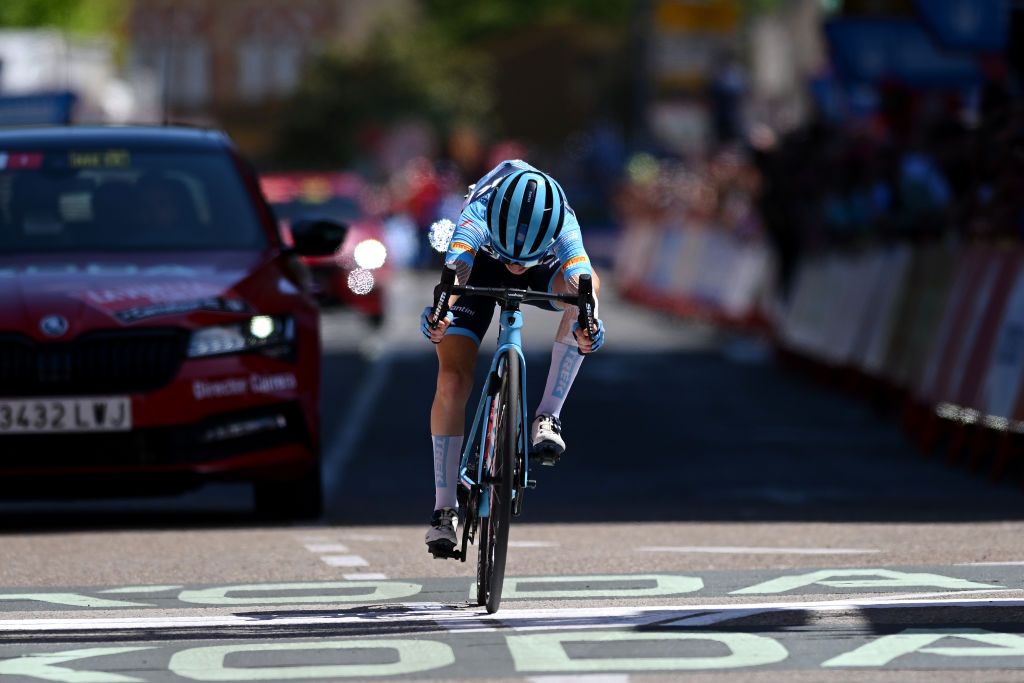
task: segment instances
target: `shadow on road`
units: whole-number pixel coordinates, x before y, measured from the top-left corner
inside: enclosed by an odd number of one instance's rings
[[[882,418],[861,402],[810,382],[768,360],[733,361],[716,351],[681,353],[633,354],[601,353],[586,361],[562,414],[567,453],[558,466],[530,471],[540,484],[527,494],[523,522],[664,521],[974,521],[1024,518],[1024,496],[1011,487],[999,487],[918,453],[891,419]],[[436,365],[431,357],[396,358],[387,387],[332,498],[328,522],[348,524],[427,523],[433,500],[428,417]],[[528,389],[532,406],[539,399],[547,369],[547,356],[530,355]]]

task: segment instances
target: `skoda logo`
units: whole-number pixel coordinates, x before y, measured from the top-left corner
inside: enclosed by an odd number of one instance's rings
[[[41,319],[40,324],[41,331],[46,335],[52,337],[57,337],[61,336],[67,332],[69,325],[67,320],[63,317],[59,315],[50,315]]]

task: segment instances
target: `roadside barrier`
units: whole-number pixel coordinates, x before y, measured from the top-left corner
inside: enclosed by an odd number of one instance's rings
[[[781,355],[815,371],[815,375],[871,398],[875,404],[897,413],[913,441],[928,455],[943,454],[949,463],[1024,483],[1024,246],[1015,243],[931,244],[900,243],[836,250],[803,259],[798,268],[786,304],[779,304],[773,290],[775,263],[767,245],[702,227],[646,225],[628,227],[615,272],[624,294],[638,303],[678,315],[771,334]]]
[[[760,241],[743,239],[709,226],[688,227],[637,221],[625,233],[629,236],[622,240],[615,268],[616,279],[624,296],[643,305],[677,315],[707,320],[721,325],[768,329],[767,304],[770,298],[774,269],[771,250]]]

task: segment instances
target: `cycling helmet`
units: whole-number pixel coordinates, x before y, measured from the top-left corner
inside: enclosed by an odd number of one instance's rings
[[[505,260],[521,264],[535,262],[551,245],[558,237],[563,225],[566,203],[564,193],[558,183],[545,173],[534,170],[521,170],[507,176],[498,185],[489,198],[487,210],[487,221],[493,250]]]

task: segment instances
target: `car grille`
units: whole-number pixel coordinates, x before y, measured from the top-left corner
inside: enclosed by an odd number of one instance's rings
[[[19,334],[0,334],[0,396],[24,396],[55,395],[64,396],[118,394],[152,391],[169,383],[176,375],[185,356],[187,341],[187,331],[170,328],[152,328],[148,329],[90,332],[69,343],[41,343]]]
[[[13,471],[42,472],[67,468],[137,468],[197,464],[298,443],[312,450],[313,446],[299,403],[284,403],[264,407],[214,415],[197,423],[135,429],[131,432],[58,434],[18,434],[0,435],[0,453],[4,454],[0,469],[6,476]],[[248,433],[237,430],[237,424],[262,423],[258,430]],[[3,485],[4,481],[0,476],[0,493],[10,494]]]

